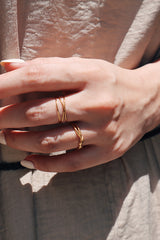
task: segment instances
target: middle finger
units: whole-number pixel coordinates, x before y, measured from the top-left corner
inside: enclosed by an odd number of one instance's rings
[[[57,103],[58,107],[58,112],[57,109],[56,103],[55,99],[51,98],[46,98],[48,99],[41,99],[33,100],[21,103],[10,105],[0,108],[0,127],[1,129],[6,128],[17,128],[32,127],[44,125],[55,124],[59,122],[58,113],[61,117],[63,113],[63,110],[62,105],[58,99]],[[79,102],[79,97],[78,97],[80,93],[76,93],[76,94],[68,96],[65,99],[65,110],[67,117],[66,121],[82,121],[83,119],[83,115],[79,107],[79,109],[78,110]]]

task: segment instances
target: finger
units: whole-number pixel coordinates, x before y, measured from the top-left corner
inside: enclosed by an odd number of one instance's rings
[[[4,131],[6,141],[8,146],[12,147],[12,148],[24,151],[30,152],[45,153],[49,153],[67,150],[74,149],[78,147],[80,139],[79,138],[76,134],[72,126],[68,125],[69,126],[62,126],[55,129],[53,129],[46,131],[35,132],[31,131],[18,131],[14,130],[8,131]],[[93,144],[93,140],[95,137],[95,132],[91,130],[86,128],[87,127],[83,124],[79,124],[81,129],[81,133],[82,133],[84,139],[83,144],[83,146]]]
[[[81,96],[78,96],[81,94],[79,93],[65,97],[65,101],[62,97],[62,104],[58,99],[57,102],[53,98],[33,100],[21,103],[10,105],[0,108],[0,127],[1,129],[8,128],[16,128],[31,127],[51,124],[55,124],[59,122],[59,116],[62,120],[71,122],[74,121],[81,121],[83,118],[83,114],[80,108],[79,100]],[[66,113],[66,118],[68,119],[63,119],[64,114],[65,113]],[[65,111],[63,108],[65,105]]]
[[[53,91],[70,90],[74,89],[78,90],[83,88],[84,84],[81,71],[79,69],[79,63],[77,63],[75,59],[51,58],[44,59],[38,59],[31,61],[25,63],[24,66],[14,71],[2,74],[0,77],[0,98],[5,98],[10,96],[17,95],[24,93],[42,91]]]
[[[24,66],[25,64],[24,60],[20,59],[9,59],[5,60],[2,60],[0,63],[0,65],[4,67],[7,72],[18,69],[19,68]]]
[[[98,154],[100,153],[97,147],[93,146],[87,146],[89,147],[85,147],[80,150],[75,150],[62,155],[50,156],[32,155],[28,156],[25,160],[21,162],[22,165],[26,167],[33,168],[43,171],[52,172],[72,172],[88,168],[104,163],[104,159]]]

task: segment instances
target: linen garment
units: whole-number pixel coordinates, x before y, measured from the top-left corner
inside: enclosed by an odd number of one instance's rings
[[[92,168],[72,173],[49,173],[18,168],[4,169],[3,164],[10,166],[16,162],[23,160],[28,153],[12,149],[6,146],[1,146],[0,173],[0,240],[134,240],[160,240],[160,134],[143,141],[139,142],[122,157],[111,162]],[[1,59],[20,58],[27,60],[39,57],[68,57],[75,56],[79,57],[103,59],[125,68],[132,69],[156,60],[160,55],[160,0],[93,0],[89,1],[83,0],[0,0],[0,53]],[[19,96],[2,100],[2,105],[23,100]],[[28,98],[33,95],[28,94]]]

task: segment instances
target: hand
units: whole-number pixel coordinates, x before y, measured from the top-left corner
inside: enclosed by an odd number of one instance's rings
[[[0,96],[3,98],[24,93],[39,92],[51,92],[61,94],[65,94],[65,102],[67,117],[67,123],[57,125],[57,127],[46,131],[31,131],[11,130],[11,128],[18,129],[26,127],[31,127],[55,124],[58,124],[58,116],[56,108],[56,103],[54,98],[48,98],[29,100],[25,102],[2,107],[0,110],[0,128],[9,130],[3,131],[7,143],[10,147],[30,152],[47,153],[74,149],[64,154],[56,156],[42,155],[29,155],[22,164],[31,163],[29,166],[41,170],[59,172],[76,171],[105,163],[121,156],[142,137],[144,133],[152,129],[160,121],[156,114],[160,104],[159,97],[157,101],[158,89],[156,84],[146,81],[146,69],[142,68],[135,70],[130,70],[124,69],[102,60],[77,58],[46,58],[42,59],[36,59],[25,63],[8,65],[8,69],[16,70],[0,75]],[[77,148],[79,140],[71,124],[72,122],[76,122],[79,127],[84,138],[83,148],[79,150]],[[60,112],[62,112],[61,106],[59,105]]]

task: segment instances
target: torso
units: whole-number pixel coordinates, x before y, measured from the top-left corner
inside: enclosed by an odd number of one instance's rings
[[[27,59],[32,57],[43,56],[43,57],[50,56],[68,57],[73,56],[77,56],[91,58],[96,58],[105,59],[113,62],[118,49],[136,14],[138,9],[142,2],[138,0],[133,1],[123,0],[123,4],[119,4],[119,1],[115,0],[93,0],[89,1],[83,0],[72,0],[68,1],[62,0],[46,1],[37,0],[39,1],[27,1],[25,8],[27,7],[28,13],[24,22],[24,26],[20,26],[25,30],[21,55]]]

